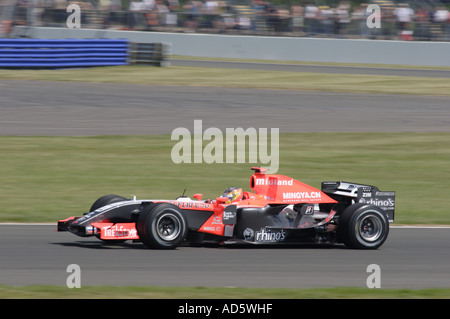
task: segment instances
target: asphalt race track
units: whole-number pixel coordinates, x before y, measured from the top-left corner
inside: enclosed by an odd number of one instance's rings
[[[290,248],[273,248],[181,247],[175,250],[165,251],[147,249],[140,243],[126,243],[118,245],[107,245],[94,238],[81,238],[66,232],[62,233],[55,232],[56,225],[0,225],[0,280],[1,285],[24,285],[39,284],[65,286],[68,275],[67,268],[69,264],[78,264],[81,270],[81,286],[102,285],[127,286],[131,285],[231,287],[266,287],[305,288],[346,286],[365,287],[368,276],[367,267],[376,263],[381,269],[381,288],[408,288],[413,289],[443,287],[450,287],[450,265],[448,255],[448,242],[450,229],[413,229],[393,228],[385,244],[376,251],[351,250],[341,246],[302,246]]]
[[[10,81],[0,80],[0,135],[82,135],[170,134],[176,127],[185,127],[192,130],[195,118],[203,120],[203,127],[217,127],[223,130],[228,127],[280,128],[280,132],[314,132],[365,131],[380,132],[384,131],[399,132],[410,131],[421,132],[450,130],[450,97],[314,92],[234,88],[155,86],[66,82],[22,81]]]

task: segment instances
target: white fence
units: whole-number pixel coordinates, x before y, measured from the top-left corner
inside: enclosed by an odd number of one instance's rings
[[[254,59],[315,62],[346,63],[361,63],[424,66],[450,66],[450,42],[432,42],[377,40],[366,40],[281,37],[217,35],[193,33],[178,33],[123,31],[90,29],[79,29],[36,27],[18,27],[13,31],[16,36],[26,36],[43,39],[60,38],[109,38],[114,39],[125,38],[133,42],[146,43],[153,43],[158,42],[171,44],[172,54],[179,55],[204,57]]]

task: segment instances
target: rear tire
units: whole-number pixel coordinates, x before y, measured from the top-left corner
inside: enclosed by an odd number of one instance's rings
[[[339,219],[338,239],[348,247],[356,249],[377,249],[384,243],[388,236],[389,230],[389,222],[385,213],[381,208],[371,205],[359,203],[358,204],[354,204],[346,208]]]
[[[178,206],[167,203],[154,203],[147,206],[140,215],[137,222],[137,230],[139,237],[147,247],[157,249],[174,249],[180,245],[186,238],[188,231],[188,224],[185,216]]]

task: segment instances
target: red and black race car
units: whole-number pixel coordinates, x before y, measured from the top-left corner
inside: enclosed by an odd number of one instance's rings
[[[254,173],[250,179],[250,192],[234,187],[228,188],[223,195],[213,200],[202,200],[202,194],[195,194],[193,199],[183,196],[173,200],[146,200],[128,199],[115,195],[106,195],[95,201],[90,210],[81,217],[72,217],[58,221],[57,231],[68,231],[82,237],[95,236],[102,240],[110,242],[120,242],[131,240],[145,244],[148,248],[163,249],[173,249],[181,245],[214,243],[223,245],[246,244],[261,244],[342,243],[351,248],[366,249],[376,249],[384,243],[389,233],[389,223],[394,221],[395,192],[383,192],[374,186],[339,181],[323,182],[320,190],[287,176],[275,174],[266,174],[263,168],[253,167]]]

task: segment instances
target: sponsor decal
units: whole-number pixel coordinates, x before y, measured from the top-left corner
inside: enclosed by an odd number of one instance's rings
[[[369,199],[362,198],[358,201],[361,203],[364,203],[381,207],[386,209],[389,208],[393,208],[395,204],[395,201],[391,198],[380,198],[374,197],[376,198],[367,198]]]
[[[222,222],[222,215],[220,214],[213,214],[202,226],[198,231],[203,232],[211,233],[217,235],[223,235],[223,228],[224,224]]]
[[[292,186],[293,184],[293,179],[288,180],[284,180],[277,178],[273,178],[270,177],[266,178],[256,178],[255,185],[257,186],[276,185],[278,186],[283,185]]]
[[[139,238],[137,234],[136,228],[134,227],[134,223],[127,223],[125,224],[117,224],[110,226],[106,226],[101,228],[101,238],[104,239],[137,239]]]
[[[262,228],[258,231],[255,232],[254,230],[250,228],[246,228],[243,233],[244,238],[246,241],[265,242],[280,242],[285,240],[286,236],[286,235],[285,231],[281,229],[282,230],[273,231],[270,229]]]
[[[216,233],[214,232],[219,232],[223,229],[219,226],[215,227],[209,226],[204,226],[206,227],[202,227],[202,230],[207,232],[211,232]]]
[[[375,188],[376,189],[368,188],[362,188],[358,190],[357,202],[362,203],[373,205],[381,208],[386,211],[386,210],[393,211],[395,207],[395,192],[383,191],[379,191]]]
[[[279,242],[284,240],[285,238],[285,234],[284,230],[273,232],[269,230],[267,230],[263,228],[258,232],[256,232],[255,241],[264,242]]]
[[[253,241],[254,237],[254,233],[253,229],[249,228],[246,228],[243,233],[244,239],[247,241]]]
[[[222,225],[222,217],[219,215],[213,215],[213,219],[211,223],[211,224]]]
[[[201,202],[194,201],[190,202],[180,201],[174,201],[170,200],[169,203],[177,206],[182,209],[210,209],[212,208],[212,204]]]
[[[232,212],[228,211],[225,210],[223,213],[223,223],[226,224],[235,224],[236,222],[236,212]]]
[[[306,215],[313,215],[314,213],[314,206],[310,205],[307,205],[307,206],[303,214]]]
[[[291,199],[298,200],[311,200],[309,201],[320,200],[321,198],[321,192],[285,192],[281,195],[283,196],[283,200],[293,200]]]

